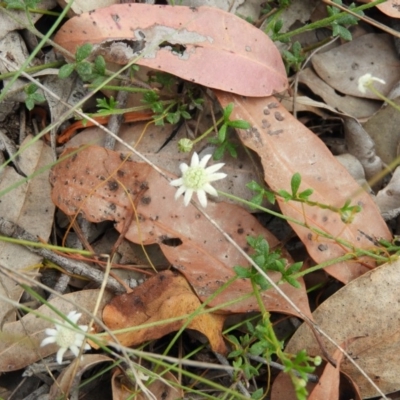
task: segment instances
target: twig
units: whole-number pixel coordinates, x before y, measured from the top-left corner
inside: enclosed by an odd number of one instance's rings
[[[53,252],[53,251],[43,248],[37,248],[26,246],[30,251],[38,254],[60,266],[70,273],[82,276],[100,285],[101,285],[104,279],[105,275],[103,271],[96,269],[89,265],[83,262],[67,258]],[[4,219],[5,218],[0,217],[0,233],[8,237],[34,242],[38,243],[37,237],[31,234],[18,225]],[[106,287],[117,294],[121,294],[127,292],[124,288],[118,281],[109,276]]]

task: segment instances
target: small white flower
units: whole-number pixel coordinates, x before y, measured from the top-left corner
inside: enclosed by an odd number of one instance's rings
[[[384,80],[373,76],[369,73],[367,73],[359,78],[358,81],[358,89],[361,93],[365,94],[366,92],[366,90],[374,81],[383,84],[387,83]]]
[[[84,334],[79,333],[73,330],[73,326],[65,321],[55,323],[55,329],[49,328],[45,330],[46,334],[50,337],[45,338],[41,343],[41,347],[51,343],[56,343],[60,348],[57,353],[57,362],[61,365],[64,353],[67,351],[68,347],[74,355],[78,357],[80,348],[82,345],[85,338]],[[81,313],[77,313],[76,311],[71,311],[66,318],[76,325],[81,316]],[[88,326],[80,325],[78,326],[83,332],[87,332]],[[90,346],[86,343],[83,350],[89,350]]]
[[[190,166],[184,163],[179,166],[182,173],[182,177],[174,180],[169,183],[173,186],[179,186],[179,187],[175,195],[175,200],[185,192],[184,201],[185,206],[188,205],[194,192],[196,191],[199,202],[203,207],[207,207],[207,200],[206,193],[216,196],[218,195],[216,189],[209,184],[211,182],[225,178],[228,175],[224,173],[216,173],[225,163],[218,163],[206,168],[205,166],[210,159],[212,155],[205,155],[200,161],[198,155],[195,151],[192,157]]]

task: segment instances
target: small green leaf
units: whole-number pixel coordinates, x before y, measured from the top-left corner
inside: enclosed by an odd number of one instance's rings
[[[79,63],[80,63],[90,55],[93,46],[89,43],[86,43],[81,46],[77,48],[75,56],[76,58],[76,62]]]
[[[97,56],[94,63],[96,71],[97,72],[102,75],[105,75],[106,68],[106,64],[104,58],[101,56]]]
[[[69,77],[73,72],[75,68],[75,64],[64,64],[60,69],[58,75],[60,79],[65,79]]]
[[[32,98],[29,98],[29,97],[25,100],[25,104],[28,110],[30,111],[34,108],[35,104],[35,103]]]
[[[230,103],[224,108],[223,113],[223,117],[225,122],[228,122],[231,114],[233,110],[234,106],[234,104],[232,103]]]
[[[301,183],[301,176],[299,173],[295,173],[292,177],[291,182],[291,188],[293,197],[296,197],[297,193]]]
[[[76,70],[80,76],[83,80],[87,80],[92,73],[93,69],[91,64],[90,63],[86,61],[82,61],[76,65]]]
[[[242,120],[236,120],[232,121],[229,121],[227,125],[234,128],[239,129],[247,129],[251,128],[251,124],[246,121]]]
[[[218,139],[221,143],[225,141],[226,137],[227,129],[227,124],[224,124],[219,128],[218,133]]]

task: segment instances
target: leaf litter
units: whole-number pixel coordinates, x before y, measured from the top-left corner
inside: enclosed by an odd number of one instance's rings
[[[95,45],[92,57],[101,54],[108,60],[125,64],[133,61],[221,91],[214,92],[223,107],[234,102],[233,118],[250,121],[252,128],[238,131],[239,140],[260,157],[266,183],[273,190],[290,190],[290,181],[294,173],[301,173],[301,189],[314,188],[312,200],[340,207],[348,200],[363,207],[350,223],[345,223],[332,211],[288,201],[277,200],[284,215],[302,221],[303,225],[290,224],[316,263],[323,263],[357,248],[373,251],[378,239],[391,240],[391,235],[371,197],[363,191],[315,135],[280,105],[280,98],[266,97],[286,89],[286,76],[280,55],[266,35],[233,15],[205,7],[196,8],[131,4],[111,6],[70,19],[59,31],[55,40],[73,54],[79,45],[90,42]],[[74,219],[80,212],[90,222],[109,220],[126,239],[142,245],[157,243],[175,271],[160,272],[126,294],[117,297],[107,294],[102,303],[104,320],[110,329],[138,327],[117,337],[127,346],[136,346],[145,341],[160,338],[185,326],[187,321],[140,328],[141,324],[190,314],[207,300],[207,307],[218,307],[214,312],[193,317],[187,327],[203,333],[214,351],[225,353],[226,345],[222,331],[227,314],[260,311],[249,282],[238,278],[226,289],[210,300],[225,282],[236,276],[233,266],[248,264],[192,204],[185,208],[173,199],[175,191],[164,177],[147,165],[127,157],[127,153],[89,145],[72,155],[73,148],[62,155],[70,155],[52,169],[50,176],[54,204]],[[396,262],[376,268],[374,257],[364,257],[326,267],[325,271],[346,285],[316,309],[313,315],[318,325],[339,343],[349,342],[347,349],[385,393],[399,389],[395,376],[398,362],[393,319],[396,299],[388,296],[382,300],[378,294],[385,293],[395,274]],[[319,77],[312,71],[300,73],[299,82],[310,86],[327,104],[314,101],[313,106],[335,113],[335,108],[352,116],[369,118],[381,105],[370,92],[365,100],[357,89],[358,78],[370,69],[371,59],[377,75],[387,82],[380,88],[387,94],[398,79],[396,67],[399,61],[387,35],[362,34],[350,42],[314,56],[311,64]],[[22,368],[55,350],[37,347],[46,323],[28,314],[19,321],[3,323],[4,342],[0,362],[4,371]],[[262,235],[273,249],[281,243],[247,211],[236,205],[219,201],[209,203],[207,213],[249,254],[247,235]],[[355,385],[353,396],[360,399],[357,384],[364,398],[377,394],[347,359],[339,361],[338,352],[327,342],[321,348],[304,324],[295,334],[285,351],[307,348],[310,355],[330,353]],[[385,167],[382,145],[378,143],[375,154],[372,141],[359,125],[347,129],[345,141],[349,151],[360,160],[368,178]],[[310,398],[338,398],[342,389],[339,368],[329,364],[319,369],[320,383],[311,391]],[[298,316],[273,288],[262,292],[262,303],[268,311]],[[305,315],[311,317],[304,281],[299,277],[300,290],[286,284],[279,286]],[[396,206],[396,180],[378,193],[377,202],[388,215]],[[8,340],[7,335],[32,336],[33,347],[20,357],[25,341]],[[69,295],[79,303],[95,304],[95,295],[88,300],[85,296],[92,292],[86,289]],[[389,148],[391,160],[396,157],[397,137],[384,129],[391,139]],[[85,354],[82,366],[107,361]],[[175,169],[166,163],[163,173],[172,179],[179,161],[175,159]],[[364,128],[377,143],[377,128],[367,123]],[[294,2],[307,17],[313,18],[314,3],[308,9]],[[116,391],[126,387],[112,379],[115,398],[126,396]],[[65,308],[61,298],[52,301],[66,314],[71,306]],[[71,378],[60,376],[60,381],[67,389]],[[137,15],[141,9],[140,17],[125,18],[133,9]],[[272,395],[281,384],[278,376],[272,390]],[[271,272],[270,277],[277,283],[281,275]],[[295,98],[285,92],[294,110]],[[54,383],[53,395],[58,395],[59,384]],[[283,251],[288,264],[293,262],[289,254]],[[226,74],[226,64],[230,65],[232,74]],[[348,248],[338,242],[346,238]],[[239,302],[232,302],[244,295],[248,297]],[[159,391],[165,394],[168,389],[162,385]],[[33,226],[26,226],[27,231],[36,232]],[[72,365],[67,374],[74,375]],[[369,50],[357,53],[363,46]],[[377,115],[389,109],[384,106]]]

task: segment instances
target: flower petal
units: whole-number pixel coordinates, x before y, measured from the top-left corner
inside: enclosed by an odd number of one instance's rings
[[[45,331],[46,335],[51,336],[56,336],[58,334],[58,330],[56,329],[51,328],[47,328]]]
[[[205,168],[206,165],[212,156],[211,154],[208,154],[204,156],[201,160],[199,164],[200,167]]]
[[[56,337],[52,336],[50,336],[46,338],[41,342],[40,347],[46,346],[48,344],[55,343],[56,341]]]
[[[175,194],[175,200],[177,200],[186,190],[187,189],[183,186],[180,186],[177,190]]]
[[[200,165],[199,164],[199,157],[197,153],[198,152],[194,152],[192,156],[191,162],[190,166],[192,167]]]
[[[186,207],[189,203],[192,197],[193,193],[193,189],[190,189],[188,188],[185,193],[184,200],[184,204]]]
[[[204,185],[203,190],[213,196],[218,196],[218,194],[215,188],[208,183]]]
[[[75,345],[71,345],[69,348],[72,353],[73,353],[75,357],[78,357],[79,355],[79,347]]]
[[[211,175],[208,178],[208,182],[211,182],[225,178],[228,175],[224,173],[215,173]]]
[[[170,181],[170,185],[175,186],[179,186],[183,185],[183,179],[181,178],[180,178]]]
[[[217,171],[225,165],[225,163],[218,163],[213,165],[212,165],[206,168],[205,170],[208,174],[212,174]]]
[[[56,359],[58,364],[62,364],[62,362],[63,356],[67,349],[63,348],[60,348],[57,353]]]
[[[207,199],[205,191],[203,189],[199,189],[197,192],[197,196],[199,201],[203,208],[206,208],[207,206]]]
[[[181,171],[182,174],[186,172],[189,167],[186,163],[181,163],[179,167]]]

